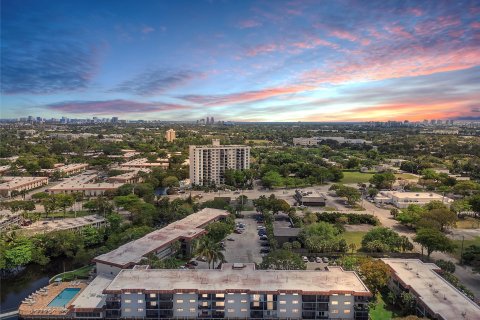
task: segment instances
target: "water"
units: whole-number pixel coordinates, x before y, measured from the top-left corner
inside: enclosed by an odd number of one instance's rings
[[[1,279],[0,286],[0,312],[4,313],[9,311],[16,310],[24,299],[37,290],[49,284],[49,279],[59,273],[63,272],[64,264],[67,271],[72,269],[70,261],[58,259],[56,260],[52,260],[48,265],[43,267],[36,265],[30,265],[13,277],[6,279]]]
[[[73,297],[82,289],[78,288],[66,288],[56,296],[48,305],[50,307],[64,307],[69,301],[73,299]]]

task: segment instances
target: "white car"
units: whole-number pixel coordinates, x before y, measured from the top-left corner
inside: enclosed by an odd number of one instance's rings
[[[320,257],[316,257],[316,263],[322,263],[322,258]]]
[[[257,225],[257,230],[260,230],[265,229],[265,226],[260,226],[262,225],[258,226]]]
[[[305,256],[302,257],[304,263],[305,261],[306,263],[309,262],[308,258]]]

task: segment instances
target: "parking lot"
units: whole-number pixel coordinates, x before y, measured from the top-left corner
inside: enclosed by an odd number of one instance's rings
[[[261,247],[257,229],[258,224],[254,218],[255,212],[242,212],[245,218],[236,219],[236,223],[242,223],[245,225],[244,232],[241,234],[234,233],[228,236],[225,242],[225,249],[224,253],[226,261],[230,263],[240,262],[241,263],[261,263],[262,257],[260,253]]]

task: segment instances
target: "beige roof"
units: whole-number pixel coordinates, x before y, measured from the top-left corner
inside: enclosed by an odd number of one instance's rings
[[[197,237],[206,231],[202,228],[208,223],[221,217],[225,217],[229,215],[228,211],[208,208],[205,208],[198,212],[192,214],[181,220],[174,222],[163,228],[152,232],[141,238],[125,244],[114,250],[95,258],[94,261],[116,266],[121,267],[125,267],[137,263],[146,255],[177,240],[184,238],[190,239]]]
[[[106,295],[101,292],[109,285],[113,278],[113,276],[102,275],[98,275],[75,299],[71,304],[71,307],[76,311],[82,311],[86,312],[85,308],[86,309],[91,310],[96,309],[100,309],[105,305]],[[78,310],[82,308],[84,310]]]
[[[328,271],[280,270],[255,270],[255,264],[223,264],[221,269],[168,270],[162,269],[133,270],[129,269],[122,270],[104,291],[106,293],[119,293],[123,291],[143,292],[147,291],[204,292],[243,292],[247,293],[264,292],[279,292],[305,294],[352,294],[369,296],[370,292],[354,271],[345,271],[340,267],[330,267]]]
[[[396,277],[400,279],[403,284],[411,289],[427,307],[441,319],[450,320],[465,319],[476,320],[480,319],[480,307],[463,294],[434,271],[441,269],[433,263],[424,263],[417,259],[391,259],[382,259],[385,263],[391,267],[394,272]],[[465,313],[465,317],[461,317],[462,313]]]
[[[48,177],[21,177],[3,176],[5,177],[0,177],[0,190],[13,190],[33,183],[45,181],[45,182],[48,181]]]

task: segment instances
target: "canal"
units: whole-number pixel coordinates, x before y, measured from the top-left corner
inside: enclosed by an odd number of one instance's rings
[[[64,267],[66,271],[72,270],[71,261],[67,260],[56,259],[58,260],[53,260],[46,266],[30,265],[14,276],[1,279],[0,286],[0,313],[4,313],[16,309],[24,299],[37,290],[47,285],[50,278],[64,271]],[[12,317],[11,319],[16,319]]]

